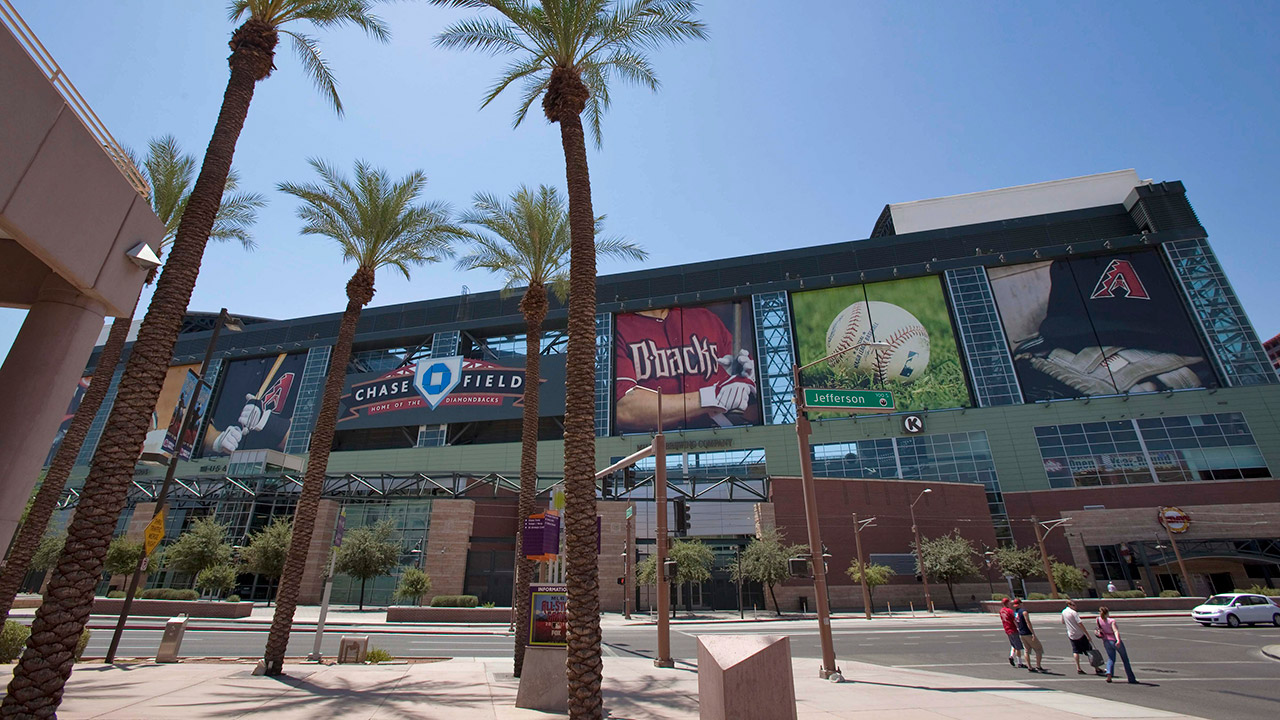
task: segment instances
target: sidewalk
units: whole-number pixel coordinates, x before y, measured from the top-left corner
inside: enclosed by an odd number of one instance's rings
[[[137,720],[270,717],[274,720],[329,718],[387,720],[402,718],[512,720],[554,717],[545,713],[513,708],[518,682],[510,676],[510,659],[490,661],[458,659],[436,663],[366,666],[286,665],[286,678],[253,677],[249,664],[140,664],[124,666],[76,665],[58,714],[64,720],[93,718]],[[985,720],[992,717],[1034,717],[1038,720],[1173,719],[1189,717],[1122,703],[1002,681],[992,681],[913,670],[899,670],[861,663],[843,663],[848,682],[837,684],[817,679],[815,660],[805,659],[793,664],[799,720],[874,720],[892,713],[895,720]],[[682,662],[673,670],[660,670],[644,659],[604,657],[606,716],[636,720],[670,720],[698,717],[697,670]],[[0,679],[7,684],[11,667],[0,671]]]

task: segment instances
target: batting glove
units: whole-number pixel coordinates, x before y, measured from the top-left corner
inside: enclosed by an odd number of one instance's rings
[[[266,425],[270,415],[252,395],[246,395],[246,403],[242,409],[237,422],[246,432],[262,430]]]
[[[243,437],[244,431],[239,425],[234,425],[222,431],[215,439],[211,446],[211,450],[216,453],[224,453],[229,454],[235,451]]]

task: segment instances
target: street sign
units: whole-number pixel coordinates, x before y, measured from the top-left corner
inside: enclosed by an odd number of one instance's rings
[[[165,510],[161,508],[161,511],[157,513],[146,527],[144,533],[144,554],[149,556],[156,547],[164,537],[164,526]]]
[[[924,429],[924,420],[922,416],[918,415],[905,415],[902,421],[902,427],[904,431],[909,434],[920,434]]]
[[[889,391],[832,389],[820,388],[804,388],[804,403],[806,409],[817,410],[844,410],[884,412],[895,410],[893,394]]]
[[[629,519],[633,517],[634,511],[634,506],[627,506],[625,514],[625,519]]]

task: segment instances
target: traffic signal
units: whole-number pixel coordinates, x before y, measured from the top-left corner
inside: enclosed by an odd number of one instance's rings
[[[625,576],[621,576],[617,578],[617,584],[621,585],[625,585],[626,584],[625,580],[626,580]]]
[[[682,536],[687,534],[690,528],[690,522],[691,518],[690,509],[687,501],[683,499],[677,499],[673,501],[675,518],[675,530],[677,534]]]
[[[788,574],[795,578],[804,577],[809,575],[808,557],[803,556],[788,558]]]
[[[669,581],[675,577],[677,573],[677,562],[673,559],[667,558],[663,564],[663,570],[664,578]]]
[[[626,491],[630,491],[634,489],[636,484],[636,471],[634,466],[628,466],[622,470],[623,476],[623,483]]]

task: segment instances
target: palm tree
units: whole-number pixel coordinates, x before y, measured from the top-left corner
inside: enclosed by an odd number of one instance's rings
[[[452,24],[436,40],[440,46],[519,56],[486,94],[485,106],[515,82],[523,83],[523,98],[514,120],[518,126],[539,96],[546,119],[559,124],[566,169],[571,240],[564,448],[566,512],[569,707],[572,718],[602,717],[598,571],[595,544],[594,357],[595,351],[595,225],[582,116],[586,113],[597,147],[601,142],[600,119],[610,105],[609,82],[614,76],[657,90],[658,82],[645,51],[662,43],[705,38],[705,27],[696,17],[697,3],[681,0],[637,0],[621,3],[603,0],[431,0],[438,5],[469,8],[488,7],[498,12],[500,19],[473,19]]]
[[[5,619],[58,502],[90,426],[104,399],[127,339],[132,318],[115,318],[100,354],[91,381],[59,446],[0,572],[0,623]],[[183,153],[173,135],[151,140],[145,161],[130,157],[132,164],[140,168],[151,190],[149,197],[150,205],[166,229],[159,248],[161,257],[174,238],[183,208],[187,205],[195,169],[195,158]],[[233,168],[228,177],[210,236],[213,240],[238,241],[248,250],[256,246],[249,233],[265,200],[258,194],[236,192],[237,174]],[[147,278],[148,285],[154,277],[154,271]]]
[[[304,69],[338,112],[342,112],[332,73],[313,38],[283,27],[303,21],[325,28],[353,23],[378,40],[388,39],[387,27],[370,11],[375,0],[233,0],[228,8],[231,21],[245,20],[230,37],[229,79],[217,121],[201,167],[178,226],[167,263],[134,344],[68,533],[67,547],[55,569],[44,602],[36,614],[28,646],[14,672],[0,715],[45,718],[54,717],[73,664],[75,646],[90,612],[92,596],[126,493],[195,283],[256,84],[274,71],[275,50],[282,32],[291,37]]]
[[[296,212],[303,223],[302,233],[330,238],[338,243],[344,259],[354,261],[357,267],[346,286],[348,301],[332,351],[321,407],[311,436],[307,468],[296,509],[288,556],[276,598],[276,608],[264,658],[267,675],[280,675],[323,485],[351,349],[362,308],[374,298],[375,271],[385,266],[397,269],[408,279],[412,265],[434,262],[452,254],[451,242],[463,236],[461,229],[451,224],[449,207],[441,203],[416,204],[427,181],[422,171],[415,171],[393,184],[386,171],[357,160],[354,182],[323,161],[312,158],[309,162],[320,178],[320,183],[299,184],[282,183],[277,188],[304,201]]]
[[[505,292],[519,286],[526,286],[519,306],[526,320],[526,358],[522,426],[522,448],[517,526],[517,559],[514,602],[516,617],[514,675],[520,677],[529,631],[529,586],[535,570],[535,562],[522,556],[521,547],[523,520],[536,512],[541,327],[548,311],[548,286],[563,303],[568,294],[570,237],[566,204],[555,188],[542,184],[536,192],[522,186],[506,200],[484,193],[475,195],[472,210],[462,216],[461,222],[478,228],[467,233],[472,243],[471,252],[458,261],[459,270],[486,269],[506,276]],[[595,241],[596,255],[643,260],[648,255],[635,244],[619,238],[605,238]],[[602,232],[604,216],[596,219],[595,234]]]

